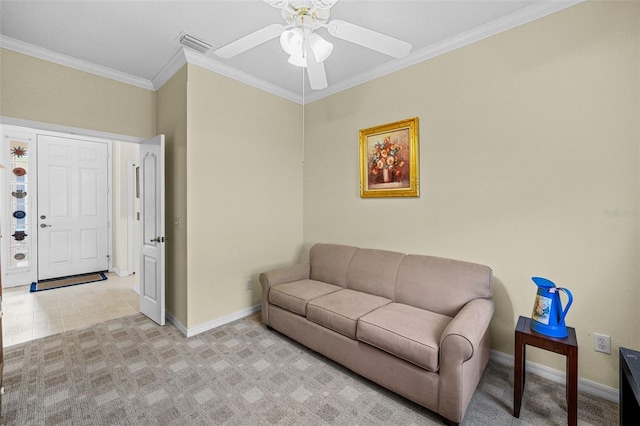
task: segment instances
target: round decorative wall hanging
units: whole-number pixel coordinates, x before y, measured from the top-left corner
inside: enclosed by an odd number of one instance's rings
[[[16,146],[12,148],[11,149],[11,154],[18,158],[26,157],[27,155],[27,149],[26,147]]]
[[[22,219],[26,217],[26,212],[22,211],[23,210],[18,210],[13,213],[13,217],[17,219]]]
[[[23,176],[27,173],[25,169],[21,167],[18,167],[13,169],[13,173],[17,176]]]
[[[28,236],[25,231],[16,231],[12,236],[14,237],[16,241],[20,241],[24,240],[24,238]]]
[[[26,197],[27,194],[28,193],[22,190],[18,190],[13,192],[12,191],[12,195],[17,198],[22,198]]]

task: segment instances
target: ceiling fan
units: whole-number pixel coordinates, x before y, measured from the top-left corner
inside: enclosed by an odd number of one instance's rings
[[[288,62],[294,65],[307,68],[310,87],[315,90],[320,90],[327,87],[327,80],[323,61],[330,55],[333,49],[333,44],[327,41],[314,31],[320,28],[326,28],[330,35],[388,55],[397,58],[401,58],[407,55],[412,47],[410,43],[340,20],[333,20],[328,22],[331,7],[336,4],[338,0],[262,0],[269,5],[279,9],[287,25],[273,24],[252,33],[215,50],[214,53],[223,58],[230,58],[279,36],[281,45],[285,52],[290,55]]]

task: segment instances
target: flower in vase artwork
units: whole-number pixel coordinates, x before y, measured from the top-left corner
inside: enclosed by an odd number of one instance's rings
[[[359,144],[360,150],[360,194],[361,198],[382,197],[419,197],[418,158],[418,117],[413,118],[360,130]]]
[[[369,166],[369,182],[376,184],[386,184],[393,183],[400,184],[408,182],[408,161],[407,157],[409,145],[409,136],[407,128],[398,131],[387,133],[381,139],[374,142],[370,151]]]

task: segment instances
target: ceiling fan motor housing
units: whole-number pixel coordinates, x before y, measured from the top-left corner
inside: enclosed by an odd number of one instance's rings
[[[298,28],[303,27],[315,30],[326,24],[330,16],[330,10],[322,8],[320,9],[313,7],[307,7],[306,4],[310,4],[314,2],[306,0],[308,1],[291,2],[296,4],[293,9],[287,8],[282,8],[281,13],[283,18],[288,24]],[[304,3],[305,5],[297,7],[297,3]]]

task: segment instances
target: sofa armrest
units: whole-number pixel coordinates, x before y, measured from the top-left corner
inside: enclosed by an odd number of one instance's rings
[[[264,324],[268,326],[268,306],[269,288],[275,285],[310,278],[310,263],[305,264],[297,264],[271,270],[260,274],[259,279],[262,289],[262,316]]]
[[[489,299],[474,299],[465,305],[447,326],[443,333],[440,341],[441,353],[441,357],[455,357],[460,358],[460,362],[464,362],[473,356],[474,351],[488,328],[494,312],[494,302]]]
[[[307,264],[297,264],[268,271],[260,274],[259,278],[263,291],[274,285],[306,279],[310,278],[310,264],[306,263]]]
[[[494,311],[494,301],[489,299],[474,299],[465,305],[447,326],[442,335],[440,343],[440,403],[439,412],[447,418],[458,423],[462,421],[464,414],[488,361],[490,354],[490,344],[489,327]]]

